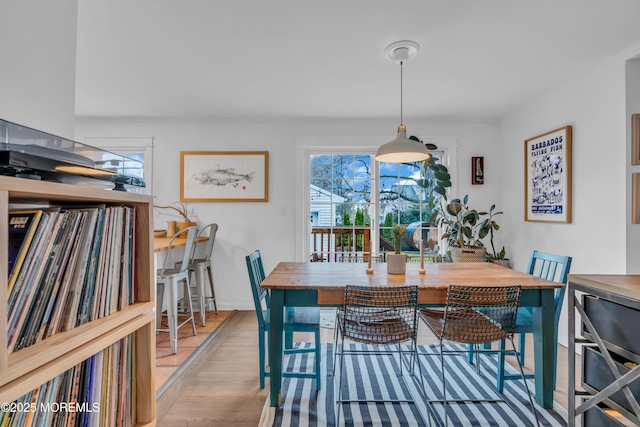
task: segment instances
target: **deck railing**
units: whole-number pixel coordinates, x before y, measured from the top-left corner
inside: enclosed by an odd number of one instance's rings
[[[366,227],[358,226],[339,226],[333,227],[313,226],[311,230],[311,244],[310,261],[315,262],[362,262],[367,263],[371,254],[371,229]],[[436,253],[431,251],[426,251],[423,256],[425,263],[436,262],[443,262],[442,257]],[[385,262],[386,258],[386,251],[382,250],[379,254],[372,257],[372,262]],[[407,262],[420,262],[420,257],[419,253],[407,253]]]
[[[333,227],[313,226],[311,232],[311,253],[310,260],[314,262],[368,262],[370,254],[370,250],[371,228],[360,226],[343,226]]]

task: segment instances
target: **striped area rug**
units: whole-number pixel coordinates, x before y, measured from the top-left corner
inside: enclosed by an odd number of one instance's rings
[[[417,404],[343,404],[340,425],[351,426],[428,426],[426,399],[419,384],[404,370],[404,378],[398,378],[398,357],[394,356],[345,356],[344,399],[399,398],[414,397]],[[464,356],[445,356],[447,378],[447,398],[480,397],[487,398],[504,397],[512,403],[456,404],[450,405],[447,413],[450,426],[527,426],[518,415],[534,421],[522,381],[505,381],[505,392],[502,397],[496,393],[493,386],[478,376],[474,366],[468,364]],[[268,398],[260,422],[260,427],[301,426],[335,426],[335,415],[338,378],[333,376],[333,343],[323,344],[322,377],[324,382],[320,392],[316,392],[315,381],[308,379],[286,378],[283,382],[280,408],[270,408]],[[420,354],[434,354],[420,358],[427,397],[431,399],[441,399],[441,381],[440,360],[437,354],[437,346],[419,346]],[[285,363],[288,370],[313,370],[313,353],[292,355]],[[540,424],[544,426],[566,426],[566,422],[558,413],[537,407]],[[496,357],[482,355],[482,375],[494,381],[496,373]],[[431,414],[443,424],[442,404],[436,404]],[[363,348],[362,344],[346,344],[355,347]]]

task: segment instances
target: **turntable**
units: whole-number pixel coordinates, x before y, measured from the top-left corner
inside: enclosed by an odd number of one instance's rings
[[[0,175],[68,183],[74,184],[84,180],[98,180],[112,182],[115,190],[126,191],[126,186],[145,187],[144,166],[140,161],[74,141],[0,119]]]

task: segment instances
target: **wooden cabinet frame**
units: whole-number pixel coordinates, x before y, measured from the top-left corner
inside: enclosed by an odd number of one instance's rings
[[[155,322],[154,305],[155,295],[153,263],[152,218],[152,200],[150,196],[85,187],[0,176],[0,300],[0,319],[6,319],[0,323],[0,342],[7,342],[7,320],[8,203],[50,202],[70,204],[75,203],[86,205],[103,203],[134,206],[136,210],[136,248],[135,255],[137,290],[136,303],[123,310],[64,332],[58,333],[36,344],[8,355],[6,351],[0,351],[0,402],[11,402],[130,334],[135,334],[136,376],[136,402],[137,426],[154,426],[156,422],[155,389]]]

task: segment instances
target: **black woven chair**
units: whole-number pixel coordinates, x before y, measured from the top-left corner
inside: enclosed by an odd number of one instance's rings
[[[435,403],[440,403],[444,405],[444,414],[445,426],[448,425],[447,408],[450,403],[508,402],[502,398],[490,399],[477,399],[473,398],[454,400],[448,400],[446,392],[445,355],[451,354],[464,356],[469,351],[465,348],[454,348],[442,345],[445,340],[453,343],[470,344],[476,356],[483,352],[495,352],[496,350],[486,349],[477,344],[506,340],[510,342],[513,350],[502,350],[503,352],[518,355],[513,339],[521,290],[520,286],[486,286],[482,287],[449,285],[446,304],[444,309],[436,309],[426,308],[420,310],[420,317],[439,340],[442,375],[442,400],[428,400],[428,407],[431,412]],[[528,385],[526,381],[522,365],[518,363],[535,419],[536,425],[540,424]],[[514,411],[520,415],[522,411]]]
[[[399,377],[403,376],[403,366],[405,362],[410,368],[417,353],[417,328],[418,324],[417,307],[418,286],[388,287],[375,287],[347,285],[345,291],[345,303],[337,310],[334,346],[334,375],[337,360],[339,356],[339,376],[337,400],[336,425],[339,425],[342,403],[416,403],[413,398],[389,400],[369,400],[365,399],[347,400],[343,399],[343,378],[344,356],[368,354],[373,355],[398,355],[400,368]],[[345,345],[345,339],[375,346],[370,349],[352,349]],[[409,362],[403,359],[403,355],[409,355]],[[410,342],[409,346],[401,346],[405,342]]]

